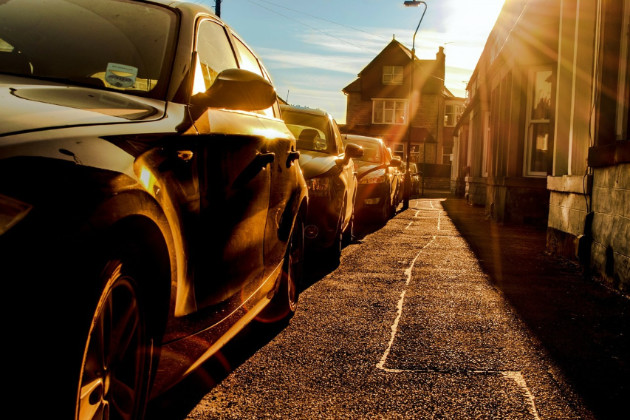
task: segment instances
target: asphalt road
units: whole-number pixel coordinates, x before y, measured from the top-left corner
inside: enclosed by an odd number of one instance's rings
[[[482,269],[477,258],[444,210],[440,199],[417,199],[380,229],[369,232],[345,248],[339,267],[329,267],[312,260],[308,285],[300,296],[299,309],[288,325],[278,329],[248,328],[211,361],[152,409],[149,418],[198,420],[203,419],[255,419],[260,418],[305,419],[591,419],[595,418],[542,345],[502,292]]]

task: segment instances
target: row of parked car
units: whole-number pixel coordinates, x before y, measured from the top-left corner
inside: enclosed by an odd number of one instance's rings
[[[402,198],[403,173],[399,170],[401,163],[400,158],[394,157],[381,139],[352,134],[341,134],[334,118],[327,111],[296,106],[281,105],[282,119],[297,140],[297,149],[300,154],[299,163],[308,187],[309,203],[305,231],[307,252],[317,252],[329,256],[332,261],[338,261],[343,246],[352,240],[357,222],[372,221],[383,223],[393,216]]]
[[[327,113],[280,105],[268,71],[245,41],[207,8],[199,4],[164,0],[22,0],[0,2],[0,254],[7,315],[3,317],[3,329],[11,341],[4,356],[16,366],[6,379],[16,390],[32,389],[33,380],[44,376],[55,384],[37,393],[38,405],[60,418],[142,419],[148,402],[188,376],[249,322],[286,322],[295,311],[308,247],[320,248],[338,259],[344,239],[351,238],[357,214],[370,211],[385,221],[398,205],[400,185],[393,174],[400,163],[380,140],[342,134]],[[22,392],[27,401],[11,398],[15,413],[32,403],[33,394]]]

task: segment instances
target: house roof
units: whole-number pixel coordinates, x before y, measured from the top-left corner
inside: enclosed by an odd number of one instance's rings
[[[434,59],[418,59],[418,57],[414,55],[410,49],[396,40],[397,39],[392,39],[389,44],[387,44],[358,74],[359,77],[342,89],[342,92],[346,93],[355,92],[361,92],[361,86],[360,79],[363,75],[374,63],[379,61],[385,55],[390,55],[396,51],[401,52],[411,60],[412,56],[414,56],[414,61],[416,68],[422,68],[427,65],[433,65],[437,61]],[[448,95],[445,91],[444,95]]]
[[[372,63],[378,60],[382,56],[390,53],[390,50],[394,49],[398,49],[400,50],[411,59],[412,54],[410,50],[405,46],[399,42],[395,39],[392,40],[388,45],[384,47],[382,51],[376,56],[359,72],[358,76],[360,77],[364,71],[370,67]]]
[[[374,57],[358,74],[358,78],[342,89],[342,92],[346,93],[353,92],[360,92],[361,90],[360,78],[365,71],[376,61],[381,57],[386,54],[390,54],[393,49],[397,49],[401,51],[411,59],[412,54],[410,50],[405,46],[399,42],[395,39],[391,39],[393,40],[381,50],[381,52]]]
[[[361,92],[361,85],[359,77],[352,82],[341,90],[345,93],[354,92]]]

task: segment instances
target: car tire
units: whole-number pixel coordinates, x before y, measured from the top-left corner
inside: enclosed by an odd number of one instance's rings
[[[301,290],[303,277],[305,252],[304,237],[304,222],[299,214],[296,218],[283,263],[280,282],[278,286],[278,289],[267,306],[258,317],[257,320],[264,323],[271,323],[286,322],[293,316],[297,309],[299,296]]]
[[[383,203],[380,210],[379,218],[379,222],[383,224],[384,224],[390,219],[391,215],[391,211],[390,194],[388,193],[387,195],[383,197]]]
[[[388,218],[389,219],[393,218],[396,214],[396,212],[399,202],[398,197],[393,204],[392,202],[388,207],[388,213],[389,211]]]
[[[342,252],[343,242],[343,233],[339,225],[335,233],[335,237],[331,246],[328,250],[329,258],[332,263],[339,264]]]
[[[342,246],[346,246],[350,244],[354,241],[355,237],[355,216],[354,212],[353,212],[350,220],[345,232],[343,234],[342,242]]]
[[[343,235],[342,242],[342,246],[347,246],[355,240],[355,220],[356,198],[357,193],[355,189],[354,196],[353,209],[349,223]],[[356,185],[356,179],[355,182]]]
[[[80,380],[76,408],[76,419],[108,418],[113,419],[142,419],[144,415],[153,362],[157,356],[153,349],[154,341],[150,338],[149,318],[140,284],[140,264],[134,259],[122,257],[109,260],[105,265],[101,275],[103,285],[91,321],[81,363]]]

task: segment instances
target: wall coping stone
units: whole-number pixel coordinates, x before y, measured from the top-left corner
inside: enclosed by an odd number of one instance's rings
[[[555,176],[547,176],[547,189],[556,192],[560,192],[582,194],[590,194],[592,190],[593,178],[592,174],[584,176],[582,175],[575,175],[571,176],[569,175]]]

